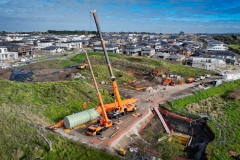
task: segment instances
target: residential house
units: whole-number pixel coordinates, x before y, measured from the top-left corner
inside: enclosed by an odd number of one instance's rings
[[[71,40],[72,39],[68,36],[57,36],[57,40],[58,38],[60,42],[66,42]]]
[[[126,55],[137,56],[137,55],[141,55],[141,47],[137,46],[135,47],[129,47],[125,48],[125,49],[124,53],[126,53]]]
[[[167,49],[163,50],[163,52],[171,54],[177,54],[178,50],[172,47],[172,48]]]
[[[172,54],[166,59],[170,61],[175,61],[180,62],[184,60],[185,58],[185,56],[180,54]]]
[[[82,46],[83,48],[89,46],[89,40],[83,40],[79,41],[82,42]]]
[[[55,43],[56,48],[57,47],[64,48],[65,50],[69,50],[73,49],[80,50],[82,47],[82,42],[80,41],[70,41],[68,42],[63,42]]]
[[[224,51],[228,50],[228,48],[227,44],[218,44],[220,43],[216,44],[217,43],[213,44],[210,44],[205,48],[209,51],[219,50]]]
[[[92,47],[96,45],[100,45],[101,43],[100,39],[94,39],[89,41],[89,46]]]
[[[37,41],[37,45],[41,47],[39,48],[45,48],[49,46],[52,46],[53,45],[53,41],[49,41],[41,40],[42,41]]]
[[[234,53],[230,51],[212,51],[209,53],[211,58],[212,57],[219,59],[223,59],[228,65],[228,63],[235,64],[233,63],[237,60],[236,59],[235,53]]]
[[[64,51],[65,50],[61,48],[56,46],[49,46],[41,49],[50,53],[59,53]]]
[[[153,48],[142,48],[141,51],[141,56],[148,57],[150,57],[154,55],[155,53],[155,49]]]
[[[226,62],[224,60],[211,57],[190,57],[187,61],[187,65],[189,65],[193,67],[204,69],[211,70],[216,70],[218,68],[226,68]]]
[[[5,46],[9,52],[18,52],[18,57],[27,55],[31,55],[33,52],[33,50],[37,47],[33,45],[20,45],[12,44],[7,42],[3,42],[1,43],[0,44],[1,46]]]
[[[18,59],[18,52],[8,52],[6,47],[0,47],[0,60],[13,60]]]
[[[161,48],[162,49],[161,45],[155,45],[155,52],[161,52]]]
[[[119,53],[119,47],[115,45],[110,44],[106,44],[105,46],[107,51],[117,53]],[[94,45],[94,52],[99,51],[103,51],[102,45]]]
[[[160,59],[164,60],[168,58],[170,55],[169,53],[165,53],[159,52],[161,53],[157,53],[152,56],[152,58]]]
[[[168,43],[172,43],[172,44],[177,42],[177,40],[178,36],[172,35],[173,36],[169,36],[168,39]]]
[[[185,47],[184,47],[181,54],[185,56],[187,58],[191,57],[190,56],[191,54],[192,56],[193,52],[191,48]]]

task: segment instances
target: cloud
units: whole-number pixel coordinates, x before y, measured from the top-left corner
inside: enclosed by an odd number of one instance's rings
[[[178,28],[185,29],[186,32],[196,29],[200,32],[202,27],[195,27],[210,24],[220,24],[224,23],[227,27],[237,28],[234,26],[239,26],[240,8],[240,2],[235,0],[230,1],[220,0],[216,1],[202,0],[170,0],[166,1],[152,0],[103,0],[29,0],[0,0],[0,30],[13,31],[29,31],[38,30],[45,31],[49,29],[64,30],[96,30],[92,16],[90,19],[90,11],[96,8],[101,27],[103,31],[140,31],[159,32],[160,25],[166,27],[166,32],[175,32]],[[223,27],[220,28],[221,32]]]

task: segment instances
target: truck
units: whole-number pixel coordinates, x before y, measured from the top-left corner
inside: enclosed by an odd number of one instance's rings
[[[169,85],[172,81],[171,78],[167,77],[169,78],[167,78],[163,81],[162,85],[165,86]]]
[[[138,100],[136,99],[128,99],[123,102],[121,99],[118,88],[115,76],[114,76],[111,65],[106,48],[105,44],[101,31],[98,18],[95,10],[92,10],[91,12],[93,15],[95,22],[102,46],[104,53],[104,55],[108,69],[110,76],[111,82],[112,80],[113,92],[117,103],[116,104],[108,105],[109,106],[107,110],[106,108],[107,113],[110,110],[111,113],[114,109],[117,112],[121,112],[119,113],[123,115],[127,112],[135,111],[137,108],[136,104],[132,102],[136,102]],[[110,107],[111,105],[111,109]]]
[[[192,78],[188,78],[186,81],[186,83],[190,83],[194,82],[195,78],[191,77]]]
[[[97,135],[101,135],[103,131],[112,126],[112,121],[108,119],[108,118],[104,105],[102,98],[102,96],[98,88],[98,86],[92,69],[90,61],[88,57],[88,56],[87,52],[85,52],[89,67],[93,80],[95,88],[96,89],[98,98],[100,102],[100,108],[101,112],[100,110],[99,112],[101,116],[99,120],[97,121],[98,123],[98,125],[92,125],[87,128],[86,133],[88,135],[93,136]]]

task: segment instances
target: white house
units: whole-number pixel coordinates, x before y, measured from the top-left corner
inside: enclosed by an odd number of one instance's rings
[[[155,49],[153,48],[142,48],[141,51],[141,55],[145,57],[150,57],[154,55],[155,53]]]
[[[214,44],[210,44],[205,48],[209,51],[211,51],[218,50],[224,51],[228,50],[228,45],[227,44],[217,43],[212,43]]]
[[[63,48],[66,48],[68,50],[73,49],[77,49],[78,50],[82,48],[82,42],[78,41],[73,41],[75,42],[71,41],[73,42],[60,42],[55,44],[55,46]]]
[[[50,47],[46,47],[41,50],[43,50],[47,51],[51,53],[57,53],[62,52],[65,50],[55,46],[48,46]]]
[[[213,58],[209,57],[206,58],[202,57],[190,57],[188,60],[188,64],[189,64],[193,67],[194,67],[210,70],[216,70],[218,68],[226,68],[226,62],[224,60],[220,59]]]
[[[47,46],[52,46],[53,44],[53,42],[51,41],[38,41],[37,44],[39,46],[42,48],[49,47]]]
[[[105,47],[106,45],[106,50],[110,52],[112,52],[119,53],[119,49],[118,46],[117,46],[110,44],[106,44]],[[94,45],[94,52],[97,51],[103,51],[102,45]]]
[[[9,52],[8,53],[7,48],[0,47],[0,60],[13,60],[18,58],[18,52]]]

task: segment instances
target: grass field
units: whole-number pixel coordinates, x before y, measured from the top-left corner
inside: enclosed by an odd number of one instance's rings
[[[83,110],[81,106],[83,102],[87,102],[87,109],[92,108],[99,104],[95,90],[91,85],[87,83],[92,81],[88,70],[83,70],[82,74],[88,78],[88,82],[79,79],[67,82],[24,83],[0,80],[0,103],[1,115],[0,132],[1,136],[0,143],[1,148],[0,153],[1,159],[38,159],[42,157],[45,159],[94,159],[99,160],[118,159],[118,158],[103,152],[89,148],[83,145],[71,141],[51,132],[45,131],[41,129],[62,119],[67,115],[78,112]],[[208,73],[208,71],[190,68],[173,64],[158,60],[143,58],[122,56],[113,53],[109,55],[111,61],[116,66],[113,70],[119,84],[135,79],[133,76],[119,70],[129,69],[131,65],[147,73],[148,69],[154,68],[165,67],[169,69],[173,73],[179,73],[186,77]],[[109,83],[110,79],[103,53],[98,53],[89,53],[93,67],[96,78],[98,82],[104,81]],[[72,60],[51,61],[41,62],[34,66],[38,68],[63,68],[72,64],[76,64],[85,59],[84,54],[79,54],[72,58]],[[177,101],[173,104],[179,104],[180,108],[175,110],[183,109],[185,105],[199,101],[213,95],[213,93],[205,95],[206,93],[199,94],[200,98],[192,97],[183,101],[188,101],[186,102]],[[104,103],[109,103],[115,101],[109,95],[108,91],[100,90],[104,99]],[[220,95],[225,95],[223,94],[240,84],[236,82],[233,87],[227,87],[228,91],[223,87],[216,91]],[[49,147],[47,143],[41,135],[44,135],[52,142],[53,150],[49,152]],[[25,66],[30,68],[32,64]],[[128,64],[123,68],[122,64]],[[191,98],[196,99],[191,101]]]
[[[230,152],[240,153],[240,129],[239,125],[240,105],[240,100],[230,100],[227,98],[231,91],[240,86],[240,80],[237,80],[233,82],[224,83],[216,87],[211,88],[206,90],[200,91],[193,95],[182,99],[175,100],[173,108],[169,103],[170,109],[188,115],[193,115],[197,116],[201,113],[205,113],[211,116],[209,122],[208,120],[208,125],[214,133],[215,137],[214,141],[210,143],[207,147],[206,151],[207,153],[208,159],[214,160],[221,159],[227,160],[228,159],[233,159],[229,155]]]
[[[89,148],[61,137],[59,135],[44,131],[43,128],[62,119],[65,116],[82,110],[81,105],[85,100],[89,104],[87,108],[91,108],[98,104],[98,101],[95,97],[95,91],[93,87],[83,81],[42,83],[19,83],[7,81],[0,81],[0,103],[1,115],[0,132],[1,136],[0,143],[1,148],[0,153],[1,159],[36,159],[39,157],[43,157],[43,159],[80,159],[85,160],[90,158],[93,159],[119,159],[104,152]],[[44,134],[52,143],[53,149],[50,153],[48,145],[44,139],[39,133]],[[108,96],[108,92],[102,91],[104,97],[104,102],[112,102],[113,100]]]

